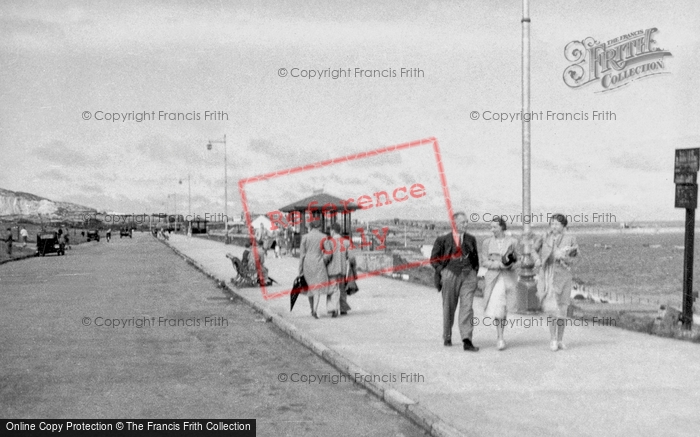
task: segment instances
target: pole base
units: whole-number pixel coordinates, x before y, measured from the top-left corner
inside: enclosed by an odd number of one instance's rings
[[[514,306],[513,312],[523,314],[537,312],[540,310],[540,303],[537,297],[537,284],[535,280],[535,262],[530,251],[529,239],[526,243],[524,252],[521,262],[520,268],[518,272],[518,281],[515,293]]]
[[[537,286],[533,276],[519,276],[515,294],[514,305],[513,312],[522,314],[536,312],[540,310],[540,303],[537,297]]]

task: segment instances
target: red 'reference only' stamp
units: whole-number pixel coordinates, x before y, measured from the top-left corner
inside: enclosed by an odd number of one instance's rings
[[[334,178],[340,175],[355,174],[381,162],[381,171],[372,173],[376,180],[374,185],[367,182],[367,178],[348,178],[349,182],[356,184],[360,187],[349,191],[343,180],[335,187],[355,194],[342,196],[335,201],[322,204],[316,200],[309,201],[301,210],[284,212],[279,209],[272,209],[265,214],[271,222],[269,230],[277,232],[307,228],[312,222],[320,220],[342,220],[347,213],[365,213],[370,211],[385,218],[392,214],[399,216],[410,214],[411,208],[421,209],[433,219],[441,219],[438,212],[444,204],[446,218],[450,221],[453,234],[456,234],[456,226],[452,218],[453,211],[438,141],[433,137],[381,148],[242,179],[238,183],[252,251],[255,260],[263,298],[267,300],[290,295],[293,278],[289,279],[289,286],[273,286],[271,291],[264,283],[264,274],[259,261],[259,246],[254,232],[249,191],[257,184],[277,182],[279,187],[297,186],[301,188],[307,184],[299,181],[299,175],[303,174],[313,181],[320,179],[311,174],[322,169],[331,170],[324,178]],[[351,234],[334,239],[328,235],[321,244],[320,250],[325,254],[341,253],[348,250],[356,254],[384,252],[387,247],[387,239],[394,231],[388,226],[369,226],[369,220],[362,221],[357,219],[346,230]],[[396,272],[430,264],[433,259],[423,259],[403,264],[372,268],[367,263],[360,264],[356,280],[378,275]],[[313,284],[307,280],[310,290],[327,287],[339,281],[336,279]],[[435,173],[429,170],[432,166],[425,162],[430,155],[435,159]],[[412,153],[408,162],[402,161],[401,154]],[[263,189],[260,193],[267,193],[275,189]]]

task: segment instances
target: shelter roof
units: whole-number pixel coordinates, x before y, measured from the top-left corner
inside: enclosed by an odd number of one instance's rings
[[[348,211],[348,212],[357,210],[359,207],[355,202],[346,203],[344,199],[339,198],[326,193],[317,193],[303,199],[299,200],[280,208],[280,211],[284,212],[301,211],[306,211],[311,204],[312,209],[316,209],[321,210],[326,205],[333,204],[338,212]]]

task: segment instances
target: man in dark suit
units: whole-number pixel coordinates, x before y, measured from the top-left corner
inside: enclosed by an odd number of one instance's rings
[[[472,344],[473,320],[473,300],[477,285],[477,274],[479,267],[479,260],[476,239],[470,234],[466,232],[468,220],[465,212],[456,212],[453,217],[458,233],[455,237],[451,232],[436,239],[431,255],[431,264],[435,270],[435,282],[438,292],[442,291],[443,311],[443,338],[445,346],[451,346],[451,336],[455,313],[458,303],[460,308],[458,324],[463,343],[464,350],[475,352],[480,349]]]

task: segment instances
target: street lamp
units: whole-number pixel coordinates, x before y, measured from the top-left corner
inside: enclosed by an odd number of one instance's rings
[[[531,144],[530,127],[530,117],[524,115],[530,113],[530,33],[529,0],[523,0],[523,16],[521,20],[522,30],[522,155],[522,192],[523,224],[523,256],[521,266],[518,275],[518,282],[516,290],[515,312],[524,312],[537,310],[539,306],[536,296],[536,288],[534,268],[535,264],[532,254],[532,238],[530,225],[531,217],[531,188],[530,184],[531,160],[530,148]]]
[[[175,229],[176,233],[178,229],[179,218],[177,214],[177,200],[176,193],[172,193],[174,194],[168,194],[167,196],[169,199],[172,195],[173,196],[174,202],[174,206],[175,224]],[[168,227],[170,227],[170,225],[168,222]]]
[[[188,212],[187,219],[183,221],[187,223],[187,227],[186,231],[188,236],[190,236],[190,231],[192,222],[191,207],[191,180],[189,172],[188,175]],[[184,180],[180,179],[178,184],[182,185],[183,181]]]
[[[214,144],[219,143],[223,143],[224,147],[224,164],[225,174],[224,195],[225,199],[224,203],[225,207],[224,217],[225,223],[225,244],[228,244],[228,216],[227,177],[227,162],[226,139],[226,135],[224,135],[222,140],[209,140],[207,146],[207,150],[212,150]]]
[[[188,216],[191,216],[191,182],[190,175],[188,172]],[[179,182],[180,186],[183,182],[183,181],[182,178]]]

